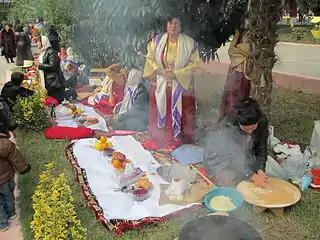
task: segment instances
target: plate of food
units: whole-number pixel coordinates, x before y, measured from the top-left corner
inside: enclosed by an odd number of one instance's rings
[[[229,187],[217,187],[219,188],[215,188],[205,196],[204,202],[206,207],[212,212],[224,212],[229,213],[234,211],[240,208],[243,204],[244,200],[242,194],[237,190],[233,188]]]
[[[99,119],[94,117],[90,117],[86,118],[86,123],[85,121],[86,125],[94,125],[99,123]]]

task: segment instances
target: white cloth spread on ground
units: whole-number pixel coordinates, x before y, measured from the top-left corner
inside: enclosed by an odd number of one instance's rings
[[[102,130],[107,132],[108,130],[105,120],[91,107],[86,106],[82,104],[75,104],[77,107],[84,110],[84,115],[88,115],[86,116],[92,118],[96,118],[100,121],[97,124],[85,126],[92,129]],[[72,115],[69,115],[68,119],[64,118],[63,120],[59,120],[59,114],[57,114],[57,120],[58,126],[73,127],[77,127],[77,124],[76,119],[72,119]]]
[[[152,176],[148,174],[148,178],[153,183],[154,188],[151,192],[151,197],[143,202],[139,203],[134,201],[132,195],[119,192],[114,192],[114,188],[118,188],[119,184],[116,173],[111,164],[111,158],[104,156],[103,152],[100,152],[92,148],[90,145],[94,144],[95,139],[82,139],[76,141],[73,147],[74,154],[78,161],[79,166],[85,170],[90,187],[94,195],[96,196],[100,206],[103,210],[106,219],[138,220],[147,217],[162,217],[196,204],[191,204],[186,206],[182,206],[169,204],[159,207],[160,191],[160,184],[169,184],[160,178],[158,175]],[[126,155],[128,159],[132,160],[135,166],[140,168],[145,171],[148,171],[151,162],[156,162],[150,152],[144,149],[139,142],[135,140],[132,136],[115,136],[110,139],[114,149]],[[157,162],[156,167],[160,165]]]

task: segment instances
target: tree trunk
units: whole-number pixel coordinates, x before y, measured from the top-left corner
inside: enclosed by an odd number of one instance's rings
[[[252,47],[249,60],[252,64],[252,71],[250,75],[252,79],[252,89],[251,96],[257,99],[262,106],[266,114],[269,115],[270,111],[273,83],[272,70],[276,61],[275,48],[278,39],[277,30],[277,24],[281,18],[281,14],[283,5],[283,0],[249,0],[248,25],[250,42]]]

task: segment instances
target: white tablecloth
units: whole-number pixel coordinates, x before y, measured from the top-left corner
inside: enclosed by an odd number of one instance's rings
[[[103,130],[104,131],[108,131],[105,120],[91,107],[86,106],[82,104],[74,104],[79,108],[80,108],[84,110],[84,114],[88,116],[89,117],[93,117],[98,119],[99,121],[97,124],[93,125],[89,125],[86,127],[93,129]],[[59,117],[57,117],[57,120],[58,126],[77,127],[77,124],[75,120],[70,118],[70,120],[59,120]]]
[[[102,152],[97,151],[90,147],[94,142],[94,139],[84,139],[76,141],[73,147],[74,153],[81,168],[85,169],[90,187],[93,193],[97,198],[100,206],[103,210],[106,219],[136,220],[147,217],[162,217],[193,205],[182,206],[169,204],[163,206],[159,206],[160,190],[160,184],[168,184],[157,175],[153,176],[152,175],[148,176],[149,180],[153,183],[154,188],[151,192],[151,197],[143,202],[135,202],[132,197],[132,195],[119,192],[114,192],[114,188],[119,187],[117,176],[111,164],[111,158],[104,156]],[[124,153],[133,162],[136,167],[139,167],[143,170],[148,171],[152,162],[156,162],[155,166],[159,166],[149,151],[147,151],[131,136],[115,136],[111,138],[115,150]]]

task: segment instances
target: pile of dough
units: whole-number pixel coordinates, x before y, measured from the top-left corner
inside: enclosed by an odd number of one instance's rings
[[[236,207],[233,203],[231,198],[223,196],[216,196],[211,199],[209,204],[211,208],[215,209],[219,211],[229,211],[235,209]]]

